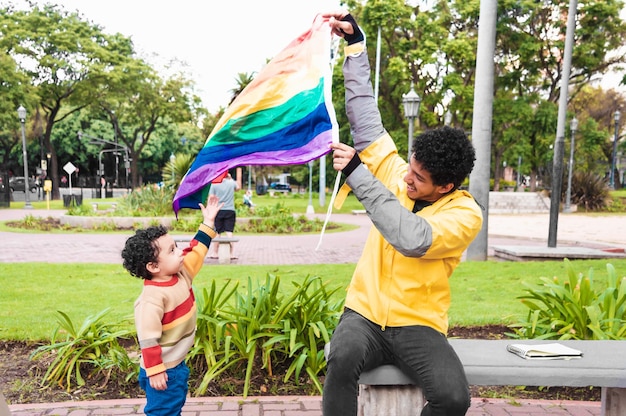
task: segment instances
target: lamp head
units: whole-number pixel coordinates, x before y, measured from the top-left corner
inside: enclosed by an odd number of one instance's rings
[[[18,117],[21,122],[24,122],[26,118],[27,112],[25,108],[24,108],[21,104],[17,110],[18,116]]]
[[[619,123],[621,115],[620,111],[618,110],[616,111],[615,111],[614,115],[614,119],[615,123]]]
[[[420,96],[414,91],[413,83],[411,83],[411,88],[409,92],[403,95],[403,100],[402,100],[404,108],[405,117],[408,119],[413,119],[417,117],[419,113],[420,106],[421,100]]]
[[[570,128],[572,132],[576,131],[578,126],[578,121],[575,116],[571,121]]]

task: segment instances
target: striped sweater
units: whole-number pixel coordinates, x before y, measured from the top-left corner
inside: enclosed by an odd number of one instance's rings
[[[188,248],[184,250],[184,263],[183,270],[166,282],[154,282],[150,280],[144,280],[144,286],[142,292],[135,303],[135,322],[141,353],[141,365],[149,377],[174,367],[183,361],[194,342],[197,315],[195,299],[192,288],[193,279],[197,274],[202,266],[212,238],[216,236],[214,231],[201,223],[200,228],[192,240]]]

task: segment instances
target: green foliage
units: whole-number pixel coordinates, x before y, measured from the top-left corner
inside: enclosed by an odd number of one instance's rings
[[[216,281],[212,280],[210,288],[203,288],[200,295],[196,297],[198,311],[197,330],[194,345],[186,357],[191,370],[204,375],[196,389],[196,395],[202,395],[207,390],[209,383],[231,367],[240,361],[231,356],[231,339],[226,330],[226,326],[234,324],[227,311],[228,304],[237,289],[238,284],[229,280],[218,290],[216,286]]]
[[[195,233],[198,228],[198,224],[203,220],[198,212],[197,215],[186,215],[184,216],[180,215],[177,221],[173,221],[171,224],[172,231],[180,232],[185,233]]]
[[[94,210],[90,204],[84,204],[76,205],[72,204],[68,210],[66,215],[79,216],[90,216],[95,214]]]
[[[519,323],[511,326],[515,332],[515,336],[519,338],[548,339],[626,339],[626,277],[618,279],[615,269],[611,264],[607,264],[608,277],[605,290],[595,291],[593,283],[593,269],[589,269],[588,275],[576,274],[568,259],[564,260],[568,277],[562,281],[556,277],[552,279],[542,277],[543,284],[539,286],[524,284],[528,293],[519,297],[524,305],[529,309],[527,318]]]
[[[117,206],[114,215],[122,216],[143,217],[172,215],[173,210],[172,206],[173,194],[173,190],[165,187],[159,187],[155,185],[148,185],[134,191],[123,197]]]
[[[190,154],[177,153],[173,161],[170,160],[164,167],[162,171],[163,180],[166,186],[175,192],[178,188],[183,177],[187,173],[193,162],[194,156]]]
[[[110,309],[106,309],[95,315],[87,317],[81,326],[77,328],[67,314],[57,310],[57,319],[58,325],[51,338],[51,344],[38,347],[30,358],[35,359],[51,356],[53,359],[42,379],[42,385],[48,386],[55,383],[64,388],[69,392],[75,382],[78,387],[85,384],[83,370],[88,369],[92,372],[111,371],[116,368],[127,373],[127,380],[138,373],[138,362],[130,359],[126,351],[119,343],[119,339],[131,339],[133,334],[132,330],[118,328],[119,324],[105,323],[104,318]],[[61,341],[56,341],[64,334],[65,339]]]
[[[248,278],[247,290],[238,293],[236,284],[231,286],[229,281],[220,291],[216,290],[215,282],[198,297],[199,319],[195,346],[187,357],[191,367],[206,374],[194,392],[196,396],[204,394],[210,383],[227,370],[243,373],[244,385],[242,394],[245,398],[249,391],[253,366],[260,365],[272,377],[275,363],[286,363],[288,368],[284,377],[285,381],[293,377],[295,382],[299,383],[303,370],[320,393],[322,388],[318,375],[325,367],[323,349],[337,323],[343,301],[332,301],[332,296],[338,289],[328,290],[319,277],[308,276],[300,283],[294,282],[295,290],[289,294],[280,289],[280,277],[268,274],[263,285]]]
[[[606,209],[609,212],[615,213],[619,213],[626,212],[626,205],[623,200],[624,199],[616,198],[612,198],[608,203]]]
[[[586,171],[573,172],[572,178],[571,197],[572,203],[577,204],[579,208],[583,208],[587,211],[600,211],[606,208],[607,204],[610,199],[609,194],[609,189],[605,180],[597,174]]]
[[[278,203],[272,206],[265,206],[255,207],[254,213],[255,217],[250,219],[246,222],[237,225],[237,231],[241,232],[260,233],[277,233],[281,234],[288,233],[314,232],[321,231],[323,225],[323,221],[317,218],[310,220],[305,215],[294,216],[291,210],[281,203]],[[328,229],[337,228],[336,224],[331,223],[327,224]]]
[[[313,278],[307,277],[303,283],[293,282],[297,289],[293,297],[294,301],[290,304],[284,321],[282,333],[267,341],[264,345],[281,341],[280,345],[290,347],[284,351],[292,360],[283,380],[288,381],[292,376],[297,384],[303,368],[320,393],[322,392],[322,386],[317,375],[327,366],[323,348],[330,340],[330,335],[336,327],[342,307],[344,301],[337,301],[333,302],[331,298],[338,288],[329,291],[319,278]]]

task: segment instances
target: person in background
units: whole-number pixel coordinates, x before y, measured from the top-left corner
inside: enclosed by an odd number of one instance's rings
[[[358,378],[363,371],[385,364],[396,365],[423,389],[427,403],[421,412],[422,416],[464,416],[471,403],[469,386],[461,363],[446,337],[451,296],[449,280],[461,257],[482,226],[482,210],[472,196],[459,188],[474,166],[475,150],[462,130],[446,127],[424,132],[415,139],[408,163],[399,156],[395,143],[383,126],[370,81],[370,67],[363,33],[349,13],[343,11],[326,14],[333,32],[346,40],[344,72],[346,110],[355,147],[340,143],[332,143],[334,169],[342,172],[347,184],[364,207],[373,224],[348,288],[344,311],[332,336],[323,391],[323,416],[352,416],[357,414]]]
[[[134,305],[135,324],[141,352],[139,384],[146,393],[147,402],[144,411],[147,416],[180,415],[187,396],[189,371],[184,359],[194,342],[196,325],[196,305],[192,289],[192,282],[202,266],[211,241],[217,234],[214,227],[214,220],[221,206],[217,197],[212,195],[208,197],[206,206],[199,204],[203,217],[203,221],[187,249],[183,251],[177,248],[175,241],[164,226],[154,226],[139,230],[127,240],[122,251],[123,265],[131,275],[144,280],[143,289]]]
[[[220,181],[215,181],[211,185],[209,192],[210,195],[216,195],[223,204],[222,208],[215,218],[215,227],[219,238],[223,233],[228,237],[232,237],[236,221],[235,198],[235,192],[241,188],[228,172],[225,177]],[[209,257],[214,259],[218,258],[218,243],[212,243],[210,250]],[[234,243],[230,242],[230,255],[231,259],[237,259],[234,249]]]
[[[252,193],[250,189],[247,189],[245,193],[243,198],[243,202],[247,207],[251,209],[254,208],[255,204],[252,201]]]

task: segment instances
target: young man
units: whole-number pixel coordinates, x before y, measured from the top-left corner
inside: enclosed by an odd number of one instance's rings
[[[146,415],[180,415],[187,396],[189,372],[184,360],[189,350],[193,345],[196,325],[196,306],[192,288],[192,282],[202,266],[212,238],[216,236],[214,221],[217,214],[222,205],[216,196],[209,196],[206,207],[199,203],[203,216],[203,221],[188,248],[183,251],[176,247],[176,243],[163,226],[156,226],[138,231],[126,241],[122,254],[123,264],[130,274],[144,280],[143,290],[135,303],[135,322],[141,353],[139,384],[146,393],[147,403],[144,410]]]
[[[348,41],[343,69],[346,92],[346,110],[356,148],[339,143],[332,145],[334,168],[344,174],[347,183],[366,210],[373,225],[348,289],[344,312],[332,337],[323,395],[323,415],[357,415],[358,378],[363,371],[387,363],[394,364],[422,386],[428,403],[422,411],[421,416],[449,415],[464,415],[470,405],[470,392],[461,362],[446,339],[450,301],[449,277],[461,260],[462,254],[481,229],[483,212],[469,193],[458,189],[473,167],[476,153],[463,131],[446,127],[426,132],[415,139],[408,164],[399,156],[395,144],[383,126],[370,83],[370,68],[363,35],[352,16],[343,11],[326,15],[334,32]]]

